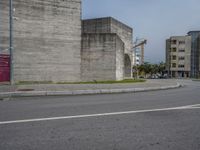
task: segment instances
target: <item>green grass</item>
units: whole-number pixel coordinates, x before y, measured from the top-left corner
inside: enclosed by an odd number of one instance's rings
[[[56,84],[109,84],[124,83],[132,83],[145,82],[145,80],[139,79],[135,80],[137,79],[124,79],[126,80],[115,81],[111,80],[105,81],[96,81],[82,82],[59,82]]]
[[[95,81],[97,80],[86,82],[60,82],[54,83],[51,81],[21,81],[16,84],[18,85],[22,85],[37,84],[109,84],[124,83],[128,83],[126,84],[130,83],[134,83],[145,82],[145,80],[141,79],[124,79],[126,80],[115,81],[111,80],[107,81]]]

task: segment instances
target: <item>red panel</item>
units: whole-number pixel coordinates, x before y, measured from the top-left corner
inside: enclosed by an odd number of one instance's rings
[[[5,54],[0,54],[0,82],[6,82],[10,81],[10,56]]]

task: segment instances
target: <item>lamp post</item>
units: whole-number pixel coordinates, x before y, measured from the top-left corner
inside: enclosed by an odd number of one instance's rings
[[[10,58],[10,83],[11,85],[15,84],[13,82],[13,0],[9,0],[9,26],[10,24],[9,29],[10,34],[9,39],[9,44]]]

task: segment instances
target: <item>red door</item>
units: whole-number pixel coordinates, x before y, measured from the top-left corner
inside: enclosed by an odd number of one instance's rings
[[[10,81],[10,56],[6,54],[0,54],[0,82],[6,82]]]

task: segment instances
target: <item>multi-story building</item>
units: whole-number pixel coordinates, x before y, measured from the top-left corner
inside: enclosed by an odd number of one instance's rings
[[[167,39],[166,44],[166,69],[168,73],[169,76],[174,77],[190,77],[191,61],[191,36],[172,36],[174,37],[170,37],[170,39]]]
[[[194,78],[199,78],[200,76],[200,31],[191,31],[187,33],[189,34],[187,35],[191,36],[191,77]]]

